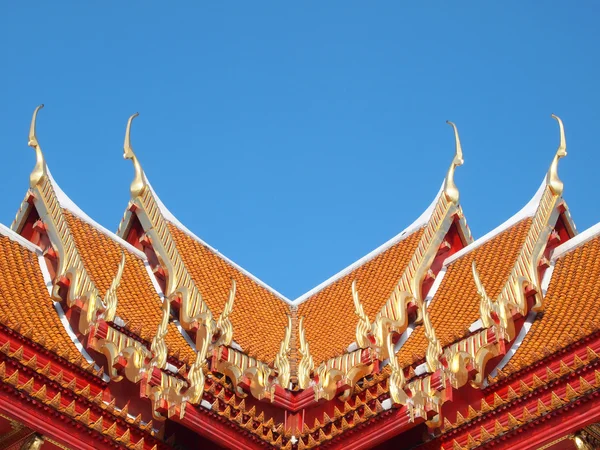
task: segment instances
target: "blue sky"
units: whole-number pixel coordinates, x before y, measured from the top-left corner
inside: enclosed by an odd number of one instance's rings
[[[9,225],[26,191],[35,153],[26,145],[29,120],[35,105],[46,104],[38,119],[38,136],[53,175],[62,188],[86,213],[106,227],[115,231],[128,201],[128,187],[132,177],[131,163],[122,159],[123,133],[128,115],[140,111],[132,132],[133,146],[151,182],[165,204],[192,231],[292,300],[400,232],[421,214],[435,196],[453,155],[453,136],[447,118],[458,124],[466,162],[455,175],[466,217],[475,237],[481,236],[511,216],[531,198],[544,175],[558,145],[558,128],[549,115],[556,112],[565,123],[569,156],[561,161],[559,170],[572,215],[580,231],[600,221],[597,193],[599,156],[597,134],[600,121],[599,4],[595,2],[345,2],[171,2],[36,2],[3,2],[0,6],[0,147],[2,162],[0,222]]]

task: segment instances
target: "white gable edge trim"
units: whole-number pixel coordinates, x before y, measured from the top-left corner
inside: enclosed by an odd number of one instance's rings
[[[289,304],[293,304],[293,302],[273,288],[268,285],[257,277],[240,266],[211,246],[196,235],[181,223],[168,209],[160,199],[154,190],[146,176],[145,180],[153,195],[164,218],[190,237],[198,242],[222,259],[228,264],[245,275],[280,299]]]
[[[48,176],[51,182],[60,205],[80,219],[88,224],[120,245],[139,258],[145,261],[147,258],[144,253],[98,223],[91,218],[78,206],[69,198],[52,177],[48,168],[47,170]]]
[[[544,180],[530,201],[519,211],[503,223],[465,247],[447,258],[444,262],[444,266],[448,265],[475,249],[482,245],[504,231],[526,218],[534,216],[546,186],[545,177]]]
[[[294,305],[299,305],[309,298],[345,276],[382,253],[394,245],[406,239],[419,229],[425,226],[429,220],[435,208],[437,202],[442,192],[443,183],[433,201],[429,206],[414,222],[401,232],[380,246],[334,275],[317,286],[290,303]]]
[[[6,236],[6,237],[24,247],[31,251],[37,253],[35,254],[41,255],[42,251],[40,248],[24,238],[9,228],[2,224],[0,224],[0,235]]]
[[[573,237],[564,243],[555,248],[550,259],[555,260],[559,258],[581,246],[593,239],[600,236],[600,223],[597,223],[589,228]]]

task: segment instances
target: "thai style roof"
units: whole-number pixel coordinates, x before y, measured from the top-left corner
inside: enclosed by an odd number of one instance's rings
[[[368,316],[373,317],[382,307],[385,301],[391,294],[414,253],[423,232],[423,227],[401,235],[401,239],[395,238],[394,243],[376,254],[370,259],[362,260],[360,264],[303,300],[298,306],[298,315],[305,318],[306,338],[311,344],[311,351],[317,365],[321,362],[345,352],[349,345],[355,341],[356,316],[353,303],[351,285],[355,280],[359,288],[361,302]]]
[[[236,282],[236,295],[235,306],[231,314],[231,319],[235,332],[235,342],[249,355],[269,363],[274,360],[283,335],[282,331],[288,323],[289,305],[281,298],[239,269],[198,239],[184,231],[173,223],[169,223],[169,229],[186,266],[196,285],[200,287],[203,297],[211,311],[220,314],[224,308],[233,278]],[[254,316],[257,320],[247,320]]]
[[[52,350],[57,357],[61,357],[69,362],[82,364],[82,357],[80,351],[75,344],[76,340],[69,335],[69,329],[61,320],[63,313],[54,303],[50,297],[43,272],[44,267],[40,263],[41,250],[4,226],[0,224],[0,273],[6,274],[0,278],[0,321],[3,326],[15,330],[37,344]]]
[[[531,223],[531,218],[523,218],[515,223],[502,230],[482,243],[475,242],[472,249],[466,246],[463,252],[447,259],[441,273],[443,278],[428,307],[432,323],[442,347],[459,340],[470,333],[469,327],[479,319],[479,298],[476,287],[471,275],[472,262],[476,261],[481,277],[490,296],[498,296],[522,246]],[[401,366],[406,367],[423,360],[428,343],[423,326],[418,326],[397,354]]]
[[[600,287],[597,282],[600,278],[600,268],[598,264],[600,253],[600,224],[597,224],[564,244],[556,248],[553,254],[554,267],[546,295],[545,308],[536,317],[522,342],[503,370],[505,374],[512,373],[528,367],[545,358],[549,352],[555,352],[570,345],[580,338],[594,333],[600,325]]]
[[[29,431],[41,425],[6,405],[33,398],[58,415],[67,429],[75,423],[94,436],[94,444],[138,449],[168,448],[196,435],[230,448],[359,448],[373,446],[406,432],[407,445],[454,449],[493,445],[518,445],[520,429],[552,414],[571,414],[568,405],[585,404],[600,387],[600,373],[595,370],[600,350],[599,283],[600,224],[578,235],[570,215],[557,170],[559,159],[566,155],[565,134],[559,118],[560,143],[542,185],[523,209],[492,231],[473,241],[454,184],[455,169],[463,164],[462,148],[455,125],[455,154],[440,191],[418,219],[386,243],[292,302],[196,236],[167,209],[151,186],[130,143],[131,116],[127,126],[123,155],[134,163],[134,178],[129,191],[129,204],[116,234],[97,223],[72,202],[51,176],[34,130],[38,107],[31,123],[30,144],[36,152],[36,165],[30,177],[30,186],[11,229],[0,227],[0,384],[7,388],[0,399],[0,415],[23,422]],[[87,449],[84,438],[70,438],[59,430],[47,431],[52,442]]]

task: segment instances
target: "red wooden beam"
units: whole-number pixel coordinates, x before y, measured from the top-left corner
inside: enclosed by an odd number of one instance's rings
[[[236,423],[223,423],[220,418],[207,410],[203,412],[202,407],[194,407],[188,403],[183,419],[174,416],[170,419],[180,423],[196,433],[207,438],[221,446],[235,450],[256,449],[271,447],[266,443],[257,442],[258,438],[254,439],[249,436],[244,435],[245,430],[241,430]]]
[[[47,436],[61,444],[71,448],[76,448],[80,450],[110,449],[114,449],[114,445],[110,440],[101,438],[95,439],[91,436],[92,431],[85,428],[78,424],[73,424],[71,420],[64,420],[59,414],[53,415],[50,408],[37,404],[35,405],[24,396],[12,394],[3,389],[0,389],[0,413],[12,418],[43,435]]]

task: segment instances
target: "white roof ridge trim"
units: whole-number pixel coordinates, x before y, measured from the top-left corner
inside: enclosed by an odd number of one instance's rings
[[[6,237],[24,247],[33,252],[38,254],[42,254],[41,248],[32,243],[4,225],[0,223],[0,235],[6,236]]]
[[[192,232],[179,221],[168,209],[160,199],[152,187],[146,176],[144,175],[145,180],[153,195],[164,218],[190,237],[200,243],[222,259],[231,266],[245,275],[255,282],[255,283],[264,288],[280,299],[291,305],[295,304],[282,294],[243,268],[211,246]]]
[[[555,248],[550,259],[555,260],[559,258],[581,246],[593,239],[600,236],[600,223],[598,223],[581,232],[564,243]]]
[[[144,261],[148,259],[144,253],[95,221],[91,218],[77,205],[71,200],[52,177],[49,169],[46,170],[53,187],[58,200],[61,206],[69,211],[77,217],[116,242]]]
[[[493,238],[499,234],[515,225],[524,219],[534,216],[546,186],[545,176],[544,179],[535,194],[525,206],[515,214],[504,222],[486,234],[447,258],[442,265],[446,266],[472,251]]]
[[[412,233],[426,225],[434,210],[437,202],[443,190],[443,183],[433,201],[429,206],[414,222],[401,232],[384,243],[369,253],[318,285],[290,303],[294,305],[298,305],[343,277],[385,251],[394,245],[410,236]]]

